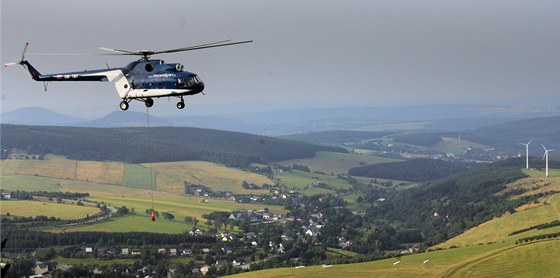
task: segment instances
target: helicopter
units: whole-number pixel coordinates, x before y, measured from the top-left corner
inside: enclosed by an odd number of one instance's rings
[[[117,93],[122,100],[119,105],[121,110],[128,110],[130,101],[135,100],[144,102],[146,107],[152,107],[154,103],[154,98],[167,97],[177,97],[181,100],[176,105],[178,109],[183,109],[185,105],[183,96],[192,95],[203,93],[204,83],[197,74],[184,70],[184,65],[177,63],[165,63],[164,60],[150,59],[151,55],[188,51],[233,45],[251,43],[252,40],[233,42],[230,40],[160,51],[146,50],[138,50],[134,51],[102,47],[98,49],[111,53],[91,54],[36,53],[27,54],[48,55],[117,55],[140,56],[139,60],[130,63],[124,67],[49,74],[42,74],[25,59],[29,43],[25,44],[20,62],[8,63],[4,67],[21,64],[29,73],[34,81],[44,81],[45,92],[50,81],[97,81],[114,83]]]

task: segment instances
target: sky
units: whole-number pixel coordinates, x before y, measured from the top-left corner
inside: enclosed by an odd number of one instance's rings
[[[212,114],[246,110],[346,106],[392,106],[439,103],[514,104],[525,103],[538,106],[560,106],[560,1],[477,0],[469,1],[438,1],[428,0],[406,1],[289,1],[248,0],[244,1],[105,1],[58,1],[1,0],[1,63],[19,61],[25,42],[30,42],[29,52],[80,53],[101,53],[100,47],[136,50],[143,49],[162,50],[225,40],[254,40],[249,44],[155,56],[168,62],[183,63],[186,70],[197,73],[206,84],[205,94],[186,98],[187,107],[180,111],[175,108],[176,99],[156,99],[153,111],[161,115]],[[120,100],[111,82],[52,82],[45,93],[41,82],[32,81],[22,67],[8,67],[1,70],[1,108],[4,113],[20,108],[37,106],[73,116],[96,117],[118,110]],[[136,58],[108,56],[40,56],[31,54],[26,57],[42,74],[125,66]],[[131,102],[131,110],[146,111],[142,102]]]

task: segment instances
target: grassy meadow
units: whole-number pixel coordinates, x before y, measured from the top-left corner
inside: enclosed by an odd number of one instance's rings
[[[244,180],[258,184],[274,184],[271,180],[264,176],[226,167],[218,164],[205,162],[183,162],[140,164],[130,164],[114,162],[76,161],[54,156],[47,156],[45,160],[2,160],[0,181],[3,189],[9,190],[67,192],[81,192],[90,194],[89,200],[101,202],[114,207],[126,206],[137,213],[122,217],[115,217],[107,221],[81,226],[64,228],[68,231],[109,231],[113,232],[146,231],[169,233],[181,233],[193,226],[183,222],[185,216],[195,217],[203,222],[202,215],[215,211],[256,210],[264,209],[264,205],[240,203],[229,201],[185,196],[184,181],[205,185],[213,189],[229,190],[235,193],[251,193],[260,194],[261,190],[246,190],[241,186]],[[95,208],[65,205],[48,202],[44,205],[37,201],[3,201],[0,206],[2,215],[9,211],[10,215],[25,216],[47,215],[67,219],[77,219],[100,212]],[[160,212],[167,212],[175,215],[175,221],[167,221],[161,218],[152,225],[148,215],[144,215],[145,210],[152,207],[152,198],[154,208]],[[286,213],[282,207],[266,205],[270,210],[277,213]],[[53,228],[52,231],[61,232],[63,228]],[[205,226],[204,222],[199,224]]]
[[[443,142],[441,142],[431,147],[431,149],[440,152],[448,153],[452,153],[458,155],[464,154],[469,147],[483,149],[488,147],[486,146],[465,140],[460,140],[454,137],[442,137]]]
[[[503,243],[491,244],[421,253],[405,256],[370,262],[351,264],[332,265],[331,267],[311,266],[300,268],[279,268],[245,273],[232,276],[247,278],[256,277],[260,278],[271,277],[399,277],[511,277],[519,273],[524,273],[532,277],[553,277],[559,273],[557,259],[560,254],[560,240],[551,240],[523,245],[511,245]],[[514,268],[510,268],[508,272],[500,272],[502,265],[493,264],[491,260],[513,260],[507,265],[518,265]],[[478,275],[470,275],[469,269],[479,270]],[[534,272],[534,264],[542,268]],[[526,254],[515,258],[516,253]]]
[[[11,200],[9,201],[4,201],[0,202],[0,214],[5,217],[8,213],[11,216],[34,217],[39,215],[59,218],[63,220],[71,220],[84,218],[89,215],[93,215],[100,212],[99,208],[84,206],[80,206],[69,204],[61,204],[54,202],[31,200]]]
[[[188,162],[174,162],[143,164],[129,164],[118,162],[77,161],[55,156],[46,156],[46,160],[1,160],[1,176],[2,188],[7,190],[46,191],[64,191],[87,192],[93,195],[99,193],[105,197],[108,193],[120,196],[132,196],[127,194],[128,190],[146,196],[143,192],[136,189],[154,190],[176,194],[185,194],[184,181],[194,184],[202,184],[211,188],[236,193],[251,194],[259,194],[263,191],[243,189],[242,184],[244,180],[260,185],[265,184],[274,184],[271,180],[261,175],[227,167],[219,164],[198,161]],[[112,187],[109,192],[107,186],[116,186],[127,187],[126,191]]]

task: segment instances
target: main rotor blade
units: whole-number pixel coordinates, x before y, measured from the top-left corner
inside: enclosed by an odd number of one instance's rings
[[[48,53],[34,52],[30,52],[25,54],[36,55],[55,56],[100,56],[113,55],[117,55],[119,54],[103,53]]]
[[[226,46],[234,45],[239,44],[249,43],[254,42],[251,40],[247,41],[233,42],[229,43],[225,43],[223,42],[228,42],[231,40],[226,40],[228,41],[219,42],[208,44],[194,46],[182,48],[173,49],[160,51],[154,51],[154,53],[153,54],[170,53],[195,50],[210,48]]]
[[[138,55],[137,52],[133,51],[123,50],[110,48],[104,47],[99,47],[98,49],[106,51],[113,52],[123,55]]]

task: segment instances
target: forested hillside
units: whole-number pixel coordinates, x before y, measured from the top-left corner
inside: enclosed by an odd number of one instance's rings
[[[399,192],[384,192],[373,190],[368,194],[367,200],[375,200],[382,197],[387,200],[367,210],[367,217],[371,219],[385,219],[406,223],[405,227],[420,229],[426,242],[440,242],[457,235],[467,229],[478,225],[493,218],[501,215],[507,211],[513,211],[518,206],[527,202],[523,198],[511,200],[510,196],[521,193],[512,191],[502,195],[494,194],[503,190],[508,183],[527,176],[519,170],[520,160],[508,160],[479,167],[418,187]]]
[[[318,151],[324,151],[347,152],[341,148],[321,146],[306,143],[240,133],[194,128],[178,128],[164,127],[142,128],[91,128],[1,125],[1,149],[8,149],[17,148],[33,154],[54,154],[64,156],[70,159],[104,161],[119,161],[135,163],[148,162],[181,161],[196,160],[220,163],[230,166],[244,166],[250,163],[267,163],[276,161],[308,157],[312,157]]]
[[[349,175],[388,179],[402,180],[419,182],[433,180],[451,175],[467,169],[467,164],[462,162],[457,162],[429,159],[414,159],[409,161],[389,163],[376,164],[353,168],[349,170]]]

